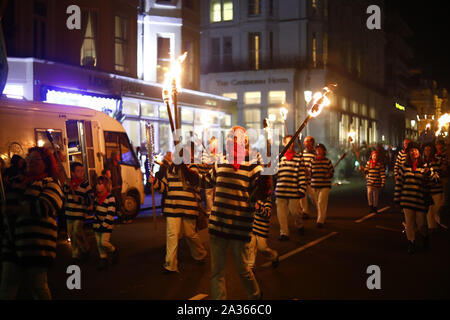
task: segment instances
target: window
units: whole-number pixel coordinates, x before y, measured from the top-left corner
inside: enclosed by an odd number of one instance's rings
[[[252,128],[255,129],[259,129],[261,126],[261,110],[259,109],[245,109],[244,112],[244,116],[245,128],[248,129]]]
[[[212,60],[212,64],[216,65],[219,64],[220,64],[221,57],[220,56],[220,38],[214,38],[212,39],[211,40],[211,46]]]
[[[374,119],[376,118],[376,114],[375,109],[374,107],[370,107],[370,109],[369,114],[370,118]]]
[[[352,101],[351,107],[352,107],[351,111],[356,114],[358,114],[358,103],[356,101]]]
[[[119,154],[121,159],[120,164],[132,166],[139,167],[137,158],[131,146],[126,133],[120,132],[116,132],[104,131],[105,142],[106,158],[109,159],[111,158],[111,153],[116,152]]]
[[[344,97],[342,97],[342,105],[341,105],[343,110],[346,111],[348,110],[347,101],[348,100]]]
[[[195,49],[194,42],[192,41],[185,41],[184,46],[184,52],[188,52],[185,62],[183,63],[184,67],[184,71],[183,73],[185,77],[185,82],[186,86],[193,86],[195,81]]]
[[[250,33],[249,36],[249,64],[251,68],[255,70],[259,70],[260,66],[260,33]]]
[[[124,18],[119,16],[115,16],[115,70],[117,71],[128,72],[129,69],[128,64],[127,50],[128,44],[128,20]]]
[[[248,16],[256,16],[261,14],[261,1],[259,0],[248,0]]]
[[[273,50],[274,52],[273,45],[273,33],[272,30],[269,34],[269,60],[271,65],[272,65],[274,61],[273,60]]]
[[[210,19],[212,23],[224,21],[232,21],[233,19],[233,1],[231,0],[211,0],[210,5]]]
[[[157,105],[145,102],[141,102],[141,115],[147,117],[157,117],[158,107]]]
[[[47,11],[47,7],[46,3],[39,1],[35,1],[33,5],[33,56],[37,58],[42,58],[42,59],[46,58],[46,27]]]
[[[315,14],[317,11],[317,0],[312,0],[312,5],[313,13]]]
[[[224,37],[223,40],[223,65],[228,67],[232,65],[233,61],[232,53],[232,37]]]
[[[139,116],[139,102],[134,100],[123,100],[122,111],[123,114],[128,115],[135,116]]]
[[[326,33],[324,33],[323,38],[323,63],[325,67],[327,65],[328,57],[328,34]]]
[[[317,66],[317,46],[316,35],[317,34],[313,33],[312,46],[312,53],[313,67],[316,68]]]
[[[157,49],[157,82],[159,83],[163,83],[164,81],[164,75],[169,71],[170,65],[170,38],[166,37],[162,37],[158,36],[157,43],[158,48]]]
[[[285,104],[286,100],[286,91],[270,91],[268,95],[268,103],[271,104]]]
[[[181,118],[182,122],[188,122],[192,123],[194,120],[194,110],[192,109],[183,107],[181,111]]]
[[[97,27],[97,13],[92,11],[83,12],[82,23],[84,23],[82,28],[84,36],[81,49],[80,62],[81,66],[94,67],[97,65],[96,43]]]
[[[48,129],[35,129],[36,146],[41,147],[49,148],[52,149],[52,145],[50,141],[48,139],[48,135],[47,130],[51,130],[51,137],[52,135],[54,145],[58,147],[62,150],[64,149],[63,146],[63,141],[62,134],[61,130],[52,130]]]
[[[136,120],[127,120],[123,121],[123,126],[127,133],[134,147],[137,147],[141,145],[140,141],[140,121]],[[144,135],[142,140],[146,140]]]
[[[244,95],[244,104],[248,105],[253,104],[260,104],[261,102],[261,92],[257,91],[259,92],[245,92]]]
[[[361,107],[361,115],[363,116],[367,116],[367,110],[368,112],[367,107],[365,104],[362,104]]]
[[[159,105],[159,118],[168,119],[167,105],[166,107],[166,105]],[[174,118],[174,115],[171,116]]]
[[[232,93],[223,93],[222,96],[228,98],[234,99],[237,100],[238,96],[238,94],[234,92]]]

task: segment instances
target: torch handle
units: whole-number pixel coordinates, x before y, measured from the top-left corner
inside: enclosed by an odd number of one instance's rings
[[[296,132],[292,138],[282,151],[279,156],[279,160],[281,160],[281,159],[289,149],[294,142],[296,141],[299,136],[301,132],[306,126],[312,117],[313,116],[309,115],[307,117],[299,128]]]
[[[172,132],[173,134],[175,130],[173,119],[171,110],[169,100],[167,100],[165,101],[168,114],[170,127]]]
[[[6,194],[4,185],[3,181],[3,177],[1,172],[1,168],[0,171],[0,181],[1,201],[4,202],[6,201]]]

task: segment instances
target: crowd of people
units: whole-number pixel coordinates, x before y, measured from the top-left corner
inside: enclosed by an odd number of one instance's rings
[[[166,250],[162,270],[165,274],[178,273],[178,245],[181,234],[185,235],[193,260],[203,266],[209,253],[199,234],[201,217],[206,217],[209,234],[209,251],[211,266],[211,299],[227,299],[225,270],[228,248],[249,299],[262,299],[263,294],[254,273],[256,256],[260,251],[276,269],[279,263],[279,253],[269,246],[269,231],[274,208],[279,225],[278,241],[290,241],[289,215],[293,217],[295,231],[302,236],[305,231],[304,219],[313,216],[312,206],[317,210],[316,228],[324,228],[327,218],[328,200],[336,167],[327,156],[327,148],[310,136],[306,137],[300,152],[296,152],[293,143],[277,164],[279,170],[275,176],[262,174],[264,166],[259,155],[253,160],[246,130],[236,125],[226,138],[226,154],[219,154],[216,139],[212,138],[200,162],[196,164],[191,148],[183,148],[183,164],[175,164],[170,153],[166,154],[155,177],[150,172],[147,182],[163,195],[161,206],[166,222]],[[2,207],[2,274],[0,286],[0,299],[12,299],[16,297],[21,277],[28,279],[34,299],[51,299],[51,294],[47,284],[47,271],[56,255],[57,219],[63,213],[71,243],[73,263],[89,259],[91,249],[84,232],[84,220],[93,212],[95,217],[93,225],[100,263],[97,269],[102,270],[118,262],[118,249],[110,242],[115,217],[121,207],[121,191],[120,155],[113,153],[102,174],[92,187],[85,178],[83,163],[72,162],[70,166],[70,178],[61,179],[54,154],[45,148],[31,148],[25,160],[15,155],[11,160],[11,167],[3,173],[6,197]],[[444,205],[449,163],[443,142],[421,145],[405,140],[403,149],[397,155],[394,167],[395,184],[394,201],[402,210],[408,243],[408,253],[416,252],[416,234],[420,235],[425,249],[429,248],[429,234],[446,227],[441,220],[442,205]],[[373,148],[360,168],[366,180],[369,211],[377,214],[380,192],[387,180],[388,158],[382,149]],[[286,136],[282,141],[286,147],[293,136]]]

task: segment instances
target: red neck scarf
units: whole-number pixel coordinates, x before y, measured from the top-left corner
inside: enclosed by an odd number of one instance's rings
[[[289,161],[291,161],[295,154],[295,151],[291,150],[288,150],[285,154],[286,159]]]
[[[76,190],[79,187],[83,181],[84,180],[73,177],[70,182],[72,190]]]
[[[377,161],[375,161],[372,159],[370,160],[371,168],[375,168],[375,167],[377,163]]]
[[[228,151],[233,150],[233,153],[229,152],[229,156],[234,158],[233,159],[232,164],[235,171],[238,171],[241,164],[244,161],[245,157],[245,147],[236,143],[230,142],[228,145]]]
[[[413,171],[416,171],[418,164],[418,159],[414,160],[413,161],[412,163]]]
[[[325,157],[323,156],[316,155],[315,159],[319,161],[324,160]]]
[[[97,200],[99,204],[103,204],[103,203],[108,195],[109,195],[109,192],[106,190],[105,189],[101,195],[101,193],[97,193]]]

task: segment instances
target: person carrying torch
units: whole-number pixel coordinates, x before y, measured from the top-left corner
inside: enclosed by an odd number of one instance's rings
[[[307,186],[305,172],[305,167],[301,155],[294,151],[294,144],[291,144],[290,148],[280,160],[275,191],[277,210],[277,214],[280,226],[280,236],[279,241],[289,241],[289,236],[288,215],[291,214],[294,218],[296,230],[302,235],[304,234],[304,225],[302,217],[302,211],[300,203],[300,199],[305,197]],[[283,140],[283,144],[287,145],[293,137],[288,134]]]
[[[216,162],[208,174],[202,175],[192,171],[185,165],[179,165],[190,185],[206,187],[213,186],[215,195],[212,212],[209,221],[211,265],[211,285],[212,299],[222,300],[227,298],[225,271],[227,255],[227,249],[229,248],[242,283],[250,299],[261,299],[262,295],[259,285],[248,263],[248,255],[254,218],[253,206],[251,202],[251,195],[255,195],[255,201],[266,199],[268,193],[270,177],[261,174],[263,170],[262,166],[255,161],[248,161],[249,138],[245,129],[239,126],[235,126],[229,132],[226,142],[226,157],[221,163]]]
[[[384,188],[386,180],[385,168],[379,160],[379,155],[377,151],[373,151],[368,162],[367,161],[366,167],[362,169],[367,181],[367,188],[368,204],[370,209],[370,213],[377,213],[377,208],[379,199],[379,195],[380,189]]]

